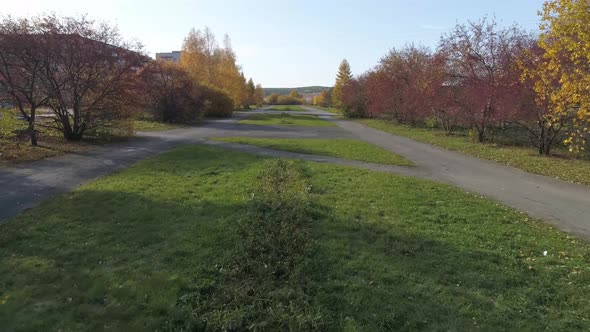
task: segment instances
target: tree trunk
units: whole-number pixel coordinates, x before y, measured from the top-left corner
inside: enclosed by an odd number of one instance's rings
[[[30,115],[27,120],[28,120],[28,129],[31,141],[31,145],[35,147],[38,146],[38,140],[37,133],[35,129],[36,111],[36,107],[32,106],[30,111]]]
[[[483,124],[481,127],[477,127],[476,125],[476,129],[478,133],[478,142],[480,143],[484,142],[485,138],[485,134],[486,134],[485,130],[485,126]]]
[[[29,121],[28,126],[28,130],[30,137],[31,141],[31,145],[35,147],[38,146],[38,140],[37,133],[35,129],[34,121]]]

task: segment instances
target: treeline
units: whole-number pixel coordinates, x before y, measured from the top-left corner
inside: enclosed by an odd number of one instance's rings
[[[180,63],[156,61],[151,62],[145,67],[140,76],[146,93],[147,110],[153,114],[156,120],[174,123],[188,123],[199,122],[202,116],[215,117],[225,117],[230,116],[234,110],[262,104],[264,99],[264,90],[260,84],[255,85],[252,79],[246,80],[241,69],[237,64],[236,55],[232,48],[229,36],[224,37],[223,46],[219,45],[213,33],[206,27],[202,30],[192,29],[183,42]]]
[[[260,84],[255,85],[251,77],[247,82],[244,76],[241,67],[237,65],[236,55],[232,48],[229,36],[225,34],[222,46],[219,45],[213,33],[206,27],[202,30],[192,29],[184,40],[181,55],[180,67],[188,73],[192,80],[208,89],[217,90],[231,99],[234,108],[214,108],[206,111],[206,115],[217,116],[230,116],[233,109],[247,108],[251,105],[262,104],[264,97],[264,90]]]
[[[274,93],[270,95],[266,98],[266,102],[270,105],[301,105],[305,103],[303,96],[296,90],[292,90],[288,95],[282,95]]]
[[[148,111],[161,121],[189,123],[199,121],[202,116],[226,116],[236,109],[262,103],[264,95],[262,87],[251,80],[246,81],[227,37],[222,48],[218,46],[212,33],[206,28],[203,32],[192,30],[184,42],[182,60],[179,65],[152,61],[138,44],[125,41],[116,27],[93,21],[85,17],[59,17],[52,14],[30,18],[3,17],[0,21],[0,105],[13,107],[28,124],[27,132],[33,146],[37,145],[39,128],[58,130],[67,140],[78,140],[88,134],[104,128],[131,126],[133,118]],[[40,110],[52,114],[41,121],[36,121]]]
[[[542,33],[538,37],[516,26],[501,27],[492,19],[486,18],[479,21],[459,24],[449,33],[442,37],[436,50],[411,44],[399,49],[392,49],[375,68],[355,78],[349,77],[348,63],[342,63],[332,96],[334,105],[339,106],[347,116],[387,118],[407,125],[434,124],[448,133],[460,128],[467,128],[474,139],[480,142],[492,142],[508,127],[518,127],[527,132],[531,144],[537,148],[540,154],[550,154],[551,148],[560,142],[567,144],[573,153],[584,149],[590,125],[590,53],[582,47],[590,42],[586,29],[590,24],[590,17],[587,1],[560,0],[547,2],[542,13]]]

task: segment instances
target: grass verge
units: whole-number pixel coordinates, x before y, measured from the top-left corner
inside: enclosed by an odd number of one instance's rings
[[[180,125],[163,123],[147,119],[139,119],[122,123],[120,128],[116,127],[97,130],[93,132],[87,132],[84,140],[80,141],[67,141],[59,131],[51,128],[43,127],[42,124],[51,120],[45,119],[38,119],[39,141],[38,147],[32,147],[27,137],[22,138],[6,137],[0,135],[0,166],[13,166],[19,163],[33,161],[61,155],[67,153],[71,153],[88,151],[97,145],[107,144],[113,141],[118,141],[129,138],[133,133],[133,131],[160,131],[174,129],[184,127]],[[19,120],[12,123],[13,128],[4,128],[0,125],[0,134],[5,133],[11,133],[17,130],[23,130],[27,128],[26,124],[23,120]],[[14,116],[14,113],[7,111],[1,111],[0,116]]]
[[[238,122],[243,124],[266,125],[276,125],[299,126],[307,126],[330,127],[336,126],[334,123],[321,119],[316,116],[310,115],[293,115],[285,113],[279,114],[254,114],[243,120]]]
[[[440,132],[424,128],[417,128],[393,123],[388,121],[371,119],[357,120],[370,127],[396,135],[407,137],[422,142],[427,143],[447,149],[461,152],[481,158],[494,161],[533,173],[553,177],[567,181],[590,185],[590,160],[572,160],[556,157],[547,157],[538,155],[532,148],[501,146],[493,144],[474,143],[470,139],[460,136],[447,136]]]
[[[299,106],[295,105],[273,105],[268,108],[267,109],[267,110],[282,111],[288,111],[305,112],[306,110]]]
[[[306,279],[280,283],[281,287],[258,288],[255,277],[242,282],[255,287],[230,312],[216,306],[225,327],[269,329],[267,323],[280,321],[284,312],[291,318],[279,330],[296,330],[302,326],[317,330],[588,330],[590,326],[590,246],[527,216],[452,187],[428,181],[327,164],[298,162],[309,186],[315,222],[307,224],[309,245],[296,267]],[[226,284],[223,271],[243,250],[236,228],[252,208],[250,196],[268,165],[265,158],[207,146],[182,147],[52,199],[0,225],[0,325],[6,330],[157,330],[172,326],[192,328],[195,321],[205,324],[203,313],[213,313],[206,309],[207,300]],[[283,299],[300,299],[302,290],[305,302],[294,300],[280,313],[273,309]],[[299,324],[301,312],[313,313],[313,325]],[[232,312],[231,320],[222,314]]]
[[[315,108],[328,112],[335,114],[341,115],[342,113],[342,111],[336,108],[330,107],[313,106],[311,107]]]
[[[219,137],[212,140],[235,143],[253,145],[271,149],[287,151],[299,153],[328,156],[361,161],[382,164],[406,166],[415,166],[412,162],[400,156],[368,143],[350,139],[297,139],[265,138],[231,137]]]
[[[133,127],[134,131],[162,131],[181,128],[186,127],[178,124],[173,124],[160,122],[148,120],[133,120]]]

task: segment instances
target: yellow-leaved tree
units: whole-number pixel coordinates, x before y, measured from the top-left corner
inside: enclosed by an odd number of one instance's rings
[[[181,56],[181,65],[191,76],[197,83],[207,86],[213,87],[220,90],[231,98],[235,109],[248,105],[248,89],[246,80],[242,72],[241,68],[237,63],[236,55],[232,48],[229,36],[226,35],[223,41],[223,47],[219,46],[213,33],[206,26],[202,31],[198,30],[192,29],[184,41]]]
[[[537,81],[535,87],[539,97],[547,102],[550,106],[553,117],[556,121],[568,117],[572,119],[571,129],[565,142],[573,153],[582,150],[585,144],[585,136],[590,132],[590,0],[549,0],[543,5],[543,10],[539,13],[542,19],[539,45],[544,51],[543,60],[539,61],[536,70]]]
[[[335,83],[332,93],[332,102],[336,108],[343,108],[342,95],[342,90],[348,81],[352,80],[353,76],[352,75],[350,66],[347,60],[345,58],[340,64]]]

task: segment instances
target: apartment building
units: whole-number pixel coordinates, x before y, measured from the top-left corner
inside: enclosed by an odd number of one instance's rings
[[[156,60],[168,61],[177,63],[180,62],[181,51],[171,51],[173,52],[168,52],[156,53]]]

